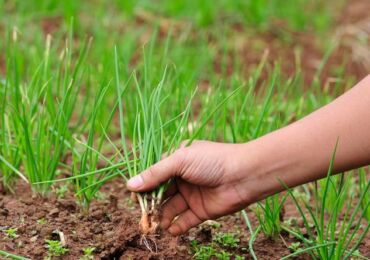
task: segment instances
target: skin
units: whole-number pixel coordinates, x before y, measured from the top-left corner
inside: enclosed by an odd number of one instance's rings
[[[179,235],[208,219],[214,219],[237,211],[268,196],[284,190],[280,181],[292,187],[325,177],[327,172],[336,143],[338,142],[334,167],[334,172],[338,173],[370,164],[370,74],[350,90],[329,104],[312,113],[299,121],[247,143],[237,144],[229,144],[204,141],[195,141],[188,148],[184,145],[168,157],[164,159],[130,180],[127,185],[131,191],[140,192],[152,190],[161,183],[172,178],[172,184],[166,194],[166,200],[163,206],[163,214],[161,222],[161,227],[168,230],[172,235]]]

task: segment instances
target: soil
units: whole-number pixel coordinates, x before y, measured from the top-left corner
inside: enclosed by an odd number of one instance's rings
[[[101,199],[93,202],[88,215],[81,213],[71,193],[67,191],[64,198],[57,199],[53,194],[47,199],[34,196],[28,186],[22,182],[17,184],[17,195],[5,195],[3,191],[0,195],[0,230],[11,228],[17,228],[17,238],[8,238],[4,232],[0,232],[0,249],[9,252],[35,259],[43,259],[48,255],[45,240],[61,240],[61,233],[64,238],[65,246],[70,252],[56,259],[79,259],[83,254],[82,248],[95,247],[94,255],[95,259],[193,259],[192,241],[197,240],[202,245],[210,245],[213,236],[218,233],[229,233],[238,234],[240,240],[236,248],[229,248],[215,247],[220,250],[224,250],[235,255],[243,256],[247,259],[251,259],[248,249],[248,243],[250,235],[242,218],[238,213],[210,222],[206,222],[183,236],[174,237],[164,232],[155,237],[146,238],[153,251],[157,248],[157,252],[152,252],[144,245],[142,237],[138,230],[138,224],[140,213],[137,206],[129,199],[130,195],[121,179],[116,179],[102,187]],[[277,259],[292,252],[286,247],[296,240],[284,231],[276,241],[265,237],[261,232],[254,244],[254,250],[259,259]],[[360,247],[360,252],[365,256],[370,257],[370,237],[368,236]],[[285,217],[295,217],[299,219],[293,205],[289,201],[285,206]],[[253,214],[248,214],[253,227],[257,226],[257,220]],[[302,255],[295,259],[309,259],[308,255]]]

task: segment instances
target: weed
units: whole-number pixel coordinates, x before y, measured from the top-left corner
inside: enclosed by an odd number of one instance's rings
[[[238,255],[234,255],[234,254],[224,250],[217,247],[216,244],[212,243],[209,245],[202,245],[196,240],[192,240],[190,245],[191,245],[192,250],[194,259],[200,260],[213,259],[225,260],[232,259],[244,259],[244,257]],[[226,247],[231,247],[227,245]]]
[[[55,191],[56,194],[59,199],[63,199],[65,196],[65,195],[68,191],[68,185],[64,184],[64,185],[59,186]]]
[[[300,250],[301,243],[299,242],[294,242],[290,244],[288,248],[293,252],[298,252],[296,251]]]
[[[47,220],[45,218],[41,218],[37,220],[37,224],[40,225],[46,225],[47,224]]]
[[[95,247],[87,247],[82,249],[84,255],[79,259],[82,260],[90,260],[94,259],[94,258],[93,254],[96,249]]]
[[[46,247],[48,251],[49,257],[57,256],[61,256],[69,252],[69,249],[65,248],[61,243],[60,241],[54,240],[45,240],[46,244],[45,248]]]
[[[214,241],[220,245],[227,248],[236,248],[238,245],[240,240],[239,239],[234,233],[218,233],[215,238]]]
[[[3,230],[3,232],[6,236],[7,238],[12,239],[17,238],[20,236],[16,233],[18,232],[18,228],[11,228]]]

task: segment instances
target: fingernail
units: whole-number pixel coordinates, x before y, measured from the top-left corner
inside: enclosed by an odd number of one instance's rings
[[[139,175],[137,176],[136,176],[130,179],[127,184],[130,188],[136,189],[141,187],[144,183],[144,182],[141,176]]]

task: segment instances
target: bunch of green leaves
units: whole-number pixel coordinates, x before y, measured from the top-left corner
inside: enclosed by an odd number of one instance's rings
[[[91,202],[95,197],[101,186],[109,180],[117,175],[112,173],[114,169],[119,166],[113,164],[113,158],[108,158],[102,154],[102,150],[106,137],[106,133],[115,112],[115,109],[113,109],[105,122],[101,122],[97,124],[98,115],[99,111],[104,104],[104,99],[109,88],[109,84],[107,85],[102,85],[95,98],[93,105],[93,109],[86,123],[90,126],[88,131],[87,140],[83,142],[76,139],[75,146],[73,150],[73,162],[72,171],[73,177],[65,179],[73,181],[73,184],[76,196],[84,212],[88,212],[89,206]],[[100,136],[96,134],[97,125],[101,127],[102,129]],[[107,167],[99,169],[99,162],[109,165]],[[78,151],[82,149],[82,154]],[[77,146],[81,148],[79,150]]]
[[[362,192],[367,189],[367,183],[370,182],[369,178],[367,178],[366,170],[365,168],[361,168],[359,171],[359,191]],[[370,223],[370,206],[366,206],[370,204],[370,192],[367,192],[364,196],[362,201],[361,206],[365,213],[365,217]]]
[[[3,187],[7,191],[15,192],[12,188],[17,175],[27,182],[28,182],[26,178],[23,174],[19,172],[19,168],[21,163],[20,149],[15,140],[17,133],[15,133],[17,130],[17,123],[18,123],[12,115],[11,109],[8,103],[9,99],[8,95],[9,85],[9,81],[5,79],[5,82],[0,82],[0,148],[0,174]]]
[[[22,54],[17,49],[17,38],[13,36],[13,43],[10,55],[10,70],[8,74],[7,83],[9,87],[8,94],[9,109],[14,115],[13,130],[11,134],[14,139],[14,144],[17,148],[24,167],[24,175],[32,184],[33,190],[43,195],[48,192],[59,166],[66,147],[70,147],[71,134],[69,130],[69,124],[74,110],[84,74],[82,66],[89,48],[89,42],[85,42],[78,55],[77,59],[73,63],[72,42],[72,33],[71,31],[65,48],[62,52],[61,59],[56,76],[50,69],[49,59],[51,44],[51,37],[47,38],[43,60],[33,73],[32,78],[28,83],[21,80],[18,62]],[[10,162],[2,158],[5,163],[11,170],[16,171],[18,161]]]
[[[354,178],[352,177],[352,173],[348,173],[342,174],[335,175],[330,178],[325,178],[313,183],[314,188],[313,192],[317,195],[318,199],[317,201],[322,201],[324,196],[326,196],[326,206],[330,212],[334,210],[333,206],[338,208],[335,210],[341,211],[345,205],[348,198],[349,193],[353,193],[354,191],[353,187],[355,186]],[[316,204],[315,206],[320,207],[320,204]]]
[[[357,197],[354,193],[349,194],[344,191],[344,179],[335,191],[337,195],[336,200],[332,201],[333,205],[328,206],[328,194],[332,176],[332,172],[335,156],[335,148],[327,175],[328,180],[323,188],[323,196],[318,196],[317,191],[314,195],[315,209],[305,201],[299,202],[290,188],[287,192],[293,200],[302,218],[307,234],[304,234],[299,228],[294,230],[290,228],[284,227],[284,229],[301,241],[304,249],[298,251],[289,256],[305,253],[309,253],[313,259],[348,259],[357,254],[357,249],[367,234],[370,228],[370,222],[362,226],[362,221],[370,204],[368,201],[364,206],[364,198],[368,196],[370,185],[370,180],[361,190]],[[343,197],[346,197],[343,210],[339,210],[343,201]],[[302,202],[304,207],[300,206]]]
[[[130,149],[127,143],[126,138],[127,127],[125,123],[123,110],[124,106],[121,98],[123,90],[120,83],[118,57],[116,49],[115,61],[116,59],[116,83],[119,102],[121,138],[122,145],[124,153],[122,158],[127,164],[128,175],[130,178],[137,175],[157,162],[162,158],[163,154],[167,154],[173,152],[179,145],[186,131],[180,131],[186,127],[191,106],[190,105],[194,94],[192,94],[185,109],[177,118],[173,118],[168,121],[164,122],[161,113],[161,105],[166,101],[162,94],[166,77],[166,69],[161,80],[156,87],[152,89],[145,83],[143,88],[139,84],[135,73],[132,78],[136,90],[137,96],[129,98],[134,98],[136,110],[134,122],[129,122],[133,129],[133,135]],[[162,197],[168,183],[164,183],[150,194],[143,194],[138,196],[142,212],[148,214],[154,207],[158,207],[162,201]],[[132,161],[130,161],[129,154],[133,156]]]
[[[50,258],[54,256],[59,257],[57,256],[61,256],[69,252],[69,249],[65,248],[60,241],[56,240],[45,240],[46,244],[45,248],[46,247],[48,251],[48,253]]]
[[[277,194],[266,198],[264,202],[259,202],[254,209],[255,214],[261,227],[261,229],[267,237],[270,237],[276,239],[280,233],[282,229],[282,224],[283,220],[282,211],[287,195],[281,196]]]

